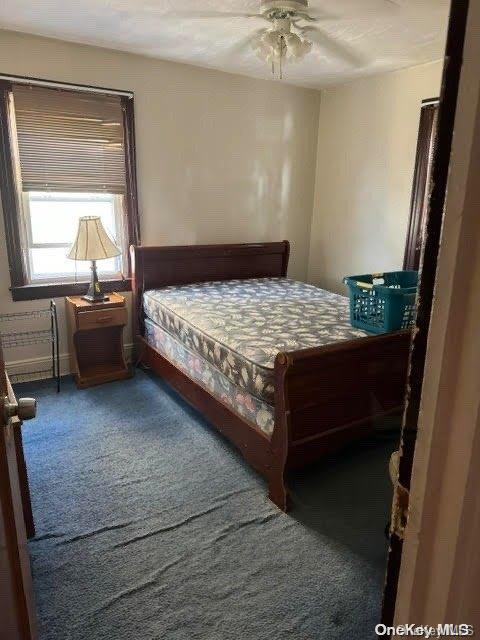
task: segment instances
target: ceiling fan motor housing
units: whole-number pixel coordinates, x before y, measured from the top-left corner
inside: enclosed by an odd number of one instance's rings
[[[261,0],[261,7],[263,14],[270,15],[273,17],[288,17],[296,12],[304,12],[307,7],[308,9],[308,0]]]

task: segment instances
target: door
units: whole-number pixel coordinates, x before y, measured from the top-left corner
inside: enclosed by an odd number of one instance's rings
[[[382,611],[382,622],[388,626],[393,626],[397,591],[403,547],[403,536],[408,517],[408,504],[422,390],[422,386],[436,275],[437,263],[449,171],[460,76],[463,60],[463,52],[469,4],[468,0],[458,2],[452,0],[444,63],[442,86],[438,114],[437,137],[433,157],[430,200],[428,204],[420,272],[416,325],[410,355],[406,404],[403,420],[400,447],[399,469],[392,510],[392,524]]]
[[[0,612],[0,640],[34,640],[36,636],[35,611],[29,555],[27,545],[27,535],[26,522],[29,510],[29,499],[24,483],[26,479],[20,431],[23,419],[35,417],[35,401],[31,399],[21,399],[18,406],[6,375],[2,351],[0,343]]]

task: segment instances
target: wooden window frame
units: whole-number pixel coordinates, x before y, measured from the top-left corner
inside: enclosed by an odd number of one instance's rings
[[[20,225],[21,221],[21,197],[14,159],[12,153],[13,146],[12,133],[10,128],[12,103],[10,98],[12,89],[16,82],[39,84],[47,84],[52,87],[66,87],[65,83],[58,83],[26,78],[20,78],[13,80],[0,80],[0,171],[1,197],[5,227],[6,244],[11,286],[10,289],[13,301],[23,301],[84,294],[89,285],[88,281],[74,282],[28,283]],[[140,235],[136,175],[136,156],[134,110],[134,101],[133,94],[121,94],[125,143],[126,191],[124,198],[126,225],[126,246],[140,244]],[[124,264],[127,274],[127,278],[114,280],[102,280],[102,289],[107,292],[131,290],[131,259],[128,249],[124,257]],[[115,91],[94,87],[71,85],[72,90],[94,91],[100,94],[111,95]]]
[[[422,245],[422,231],[425,225],[431,184],[431,173],[435,142],[434,140],[439,101],[438,97],[422,101],[417,144],[414,175],[410,209],[410,213],[404,257],[403,270],[419,270]]]

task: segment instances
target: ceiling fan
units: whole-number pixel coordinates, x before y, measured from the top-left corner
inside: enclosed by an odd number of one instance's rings
[[[234,51],[240,51],[251,47],[258,57],[271,65],[273,76],[283,77],[283,66],[285,62],[299,62],[311,51],[314,43],[327,50],[336,57],[340,57],[353,66],[363,66],[363,58],[348,46],[332,38],[322,30],[318,23],[335,18],[320,11],[309,8],[308,0],[260,0],[260,9],[259,13],[210,11],[196,12],[169,12],[165,15],[169,17],[207,18],[246,18],[259,19],[269,24],[258,29],[234,46]],[[397,6],[396,0],[383,0]]]

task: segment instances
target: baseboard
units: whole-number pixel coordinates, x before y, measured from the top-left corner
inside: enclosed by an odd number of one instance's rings
[[[47,371],[40,373],[51,368],[51,355],[20,360],[13,360],[6,362],[6,369],[9,375],[13,377],[20,377],[22,381],[38,380],[50,377],[51,374]],[[64,353],[59,355],[60,369],[61,376],[68,375],[71,373],[69,353]],[[128,362],[131,363],[134,345],[129,344],[124,346],[125,356]]]

